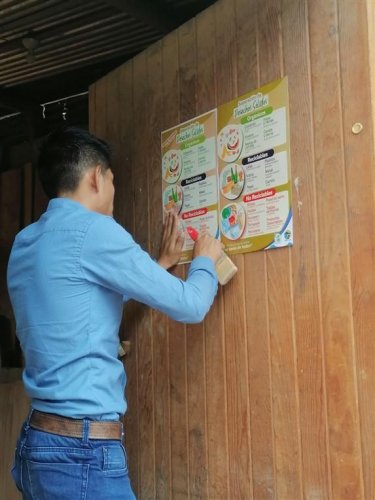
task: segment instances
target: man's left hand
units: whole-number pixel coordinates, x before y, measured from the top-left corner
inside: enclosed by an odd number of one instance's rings
[[[178,216],[173,212],[167,212],[163,228],[163,232],[159,258],[158,263],[167,270],[177,264],[181,256],[184,242],[184,238],[178,229]]]

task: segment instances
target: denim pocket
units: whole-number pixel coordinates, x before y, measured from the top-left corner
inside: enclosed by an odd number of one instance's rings
[[[103,456],[103,472],[105,476],[110,477],[116,477],[128,474],[128,470],[127,457],[126,452],[123,446],[119,443],[118,445],[108,446],[102,446]]]
[[[14,454],[14,460],[13,465],[11,469],[11,475],[16,486],[18,490],[22,492],[22,463],[21,456],[24,446],[27,434],[25,423],[21,429],[20,435],[17,440],[17,443]]]
[[[49,500],[53,499],[66,500],[82,500],[86,498],[86,493],[88,478],[89,464],[59,463],[43,463],[26,460],[29,484],[28,485],[32,498],[40,500]]]
[[[50,500],[54,499],[65,500],[77,500],[86,499],[89,465],[93,452],[91,448],[83,448],[79,440],[74,438],[69,438],[40,431],[30,428],[27,434],[26,442],[21,451],[21,456],[24,462],[24,472],[22,479],[23,492],[30,495],[25,497],[40,500]]]
[[[11,474],[14,482],[18,490],[22,492],[21,476],[20,475],[21,465],[18,453],[18,452],[17,448],[15,452],[14,462],[11,470]]]

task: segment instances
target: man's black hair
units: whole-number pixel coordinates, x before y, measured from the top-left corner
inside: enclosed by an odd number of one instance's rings
[[[82,177],[87,170],[98,165],[99,165],[105,170],[111,167],[111,151],[109,145],[104,141],[96,137],[87,131],[76,127],[65,127],[57,130],[48,135],[40,150],[38,165],[38,172],[40,181],[45,192],[50,199],[56,197],[61,193],[75,191]]]

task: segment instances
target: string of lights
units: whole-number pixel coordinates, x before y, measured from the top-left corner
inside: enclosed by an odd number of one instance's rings
[[[83,92],[79,93],[62,98],[57,99],[43,103],[39,104],[42,108],[42,115],[43,119],[45,119],[46,107],[47,106],[58,103],[59,104],[63,103],[62,118],[64,120],[66,120],[67,116],[68,110],[67,102],[70,100],[75,98],[84,96],[88,94],[88,90]]]

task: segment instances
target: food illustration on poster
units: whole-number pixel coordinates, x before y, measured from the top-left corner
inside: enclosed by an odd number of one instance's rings
[[[242,205],[236,203],[232,203],[225,206],[221,211],[221,229],[226,238],[233,240],[238,240],[242,235],[245,227],[246,219],[245,211]]]
[[[181,153],[177,150],[168,150],[164,155],[162,160],[163,176],[163,180],[169,183],[175,183],[179,178],[181,174],[182,166]]]
[[[235,163],[235,164],[224,167],[221,173],[220,178],[220,189],[223,196],[229,200],[233,200],[237,198],[241,195],[244,185],[245,179],[245,175],[244,170],[242,165]]]
[[[178,185],[172,185],[167,187],[164,191],[163,196],[163,207],[166,212],[173,211],[177,214],[179,214],[182,208],[183,202],[183,193],[181,187]]]
[[[226,126],[219,132],[217,140],[218,154],[219,158],[226,162],[232,162],[237,160],[240,155],[242,149],[243,143],[243,136],[241,127],[235,124]]]

